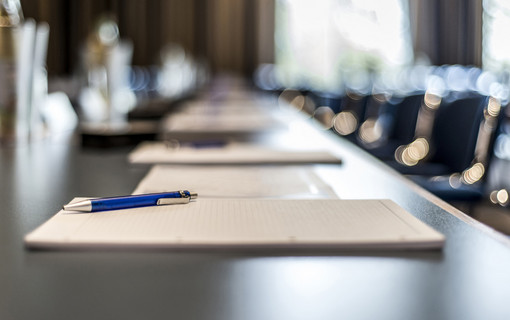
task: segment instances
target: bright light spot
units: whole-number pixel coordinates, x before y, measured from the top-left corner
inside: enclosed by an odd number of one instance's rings
[[[485,168],[483,164],[481,163],[476,163],[468,169],[463,172],[463,181],[468,184],[472,184],[480,180],[483,176],[485,172]]]
[[[325,129],[330,129],[333,125],[333,120],[335,116],[334,112],[333,111],[330,107],[324,106],[322,106],[317,108],[313,114],[313,117],[321,123]]]
[[[305,102],[305,98],[303,97],[299,91],[291,89],[285,89],[280,95],[278,99],[279,104],[281,108],[287,108],[290,106],[295,107],[292,109],[296,110],[301,111],[304,106]]]
[[[409,166],[413,166],[418,164],[418,160],[414,157],[409,154],[409,148],[405,148],[402,154],[402,160],[405,165]]]
[[[395,150],[394,155],[395,160],[401,164],[406,164],[403,161],[402,154],[403,156],[403,151],[404,151],[406,147],[402,145]]]
[[[493,190],[490,194],[489,198],[490,200],[493,204],[497,204],[498,202],[497,195],[498,191],[497,190]]]
[[[356,130],[358,123],[358,121],[355,115],[351,112],[347,111],[344,111],[339,113],[335,116],[333,120],[333,124],[335,131],[342,135],[348,135],[352,133]]]
[[[376,120],[377,119],[368,119],[360,126],[359,133],[361,140],[365,143],[371,144],[379,140],[382,136],[383,132],[381,127]]]
[[[419,161],[423,159],[428,155],[429,151],[429,145],[428,141],[424,138],[418,138],[410,144],[406,146],[400,146],[395,152],[395,159],[400,163],[408,166],[412,166],[416,165]]]
[[[461,179],[461,175],[458,173],[453,173],[455,174],[451,174],[449,178],[449,183],[452,188],[456,189],[460,187],[461,187],[462,183]]]
[[[400,163],[407,166],[412,166],[417,165],[418,161],[412,159],[409,155],[409,151],[407,147],[408,146],[400,146],[396,149],[395,154],[395,159]]]
[[[434,94],[435,93],[426,92],[424,98],[424,102],[427,107],[433,110],[437,109],[438,108],[440,104],[442,99],[441,96]]]
[[[507,204],[507,203],[509,199],[509,195],[506,189],[502,189],[498,191],[496,195],[496,198],[499,203],[503,205]]]
[[[119,35],[119,30],[116,23],[112,21],[107,21],[103,23],[102,23],[99,28],[98,35],[101,42],[102,43],[106,45],[111,45],[115,43],[118,39]]]
[[[429,151],[429,145],[428,141],[424,138],[418,138],[410,144],[409,149],[410,156],[417,161],[421,160],[426,157]]]
[[[496,99],[490,96],[488,105],[487,110],[488,115],[492,117],[497,117],[499,114],[501,109],[501,105],[499,101]]]

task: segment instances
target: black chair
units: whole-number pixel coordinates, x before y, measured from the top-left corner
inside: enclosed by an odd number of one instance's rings
[[[483,196],[485,179],[492,154],[492,148],[502,113],[500,103],[494,98],[474,94],[467,97],[441,103],[436,115],[429,139],[419,140],[424,145],[428,142],[428,155],[414,165],[405,165],[405,159],[399,159],[390,163],[394,168],[407,175],[414,181],[433,193],[446,200],[476,200]],[[403,151],[398,156],[403,157],[415,154],[419,151],[407,150],[407,155],[405,148],[413,148],[413,143],[403,147]],[[414,164],[411,158],[410,164]]]
[[[370,144],[361,144],[365,149],[373,155],[384,161],[394,159],[395,150],[400,146],[411,143],[415,135],[418,113],[423,103],[424,93],[416,93],[402,98],[392,98],[385,104],[381,108],[378,121],[381,122],[383,132],[378,142]]]

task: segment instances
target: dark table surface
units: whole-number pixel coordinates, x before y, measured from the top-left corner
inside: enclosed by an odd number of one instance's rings
[[[507,238],[480,224],[422,190],[349,143],[326,134],[343,160],[342,165],[315,165],[320,176],[331,185],[341,198],[390,198],[446,236],[445,249],[433,251],[310,251],[288,252],[254,251],[248,252],[226,251],[29,251],[24,247],[23,237],[50,217],[75,196],[105,196],[131,193],[148,170],[148,166],[134,166],[127,163],[129,148],[91,149],[59,143],[40,143],[0,149],[0,319],[320,319],[510,319],[510,243]]]

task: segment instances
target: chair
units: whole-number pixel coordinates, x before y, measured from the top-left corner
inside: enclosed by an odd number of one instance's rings
[[[395,150],[400,146],[411,143],[415,135],[416,126],[419,110],[423,103],[424,93],[415,93],[415,94],[400,98],[393,98],[381,107],[379,118],[377,121],[381,121],[385,133],[382,134],[379,143],[369,144],[363,144],[362,146],[373,155],[382,160],[390,160],[394,159]]]
[[[431,192],[446,200],[476,200],[484,195],[484,182],[492,154],[492,147],[502,113],[500,104],[495,98],[473,94],[466,97],[442,103],[437,111],[429,140],[428,155],[421,161],[414,165],[405,165],[405,161],[399,160],[400,164],[392,161],[391,165],[420,185]],[[407,157],[411,154],[416,151],[408,150]],[[426,144],[428,139],[424,139],[421,143]],[[404,157],[405,150],[399,156]],[[412,143],[405,147],[412,148]]]

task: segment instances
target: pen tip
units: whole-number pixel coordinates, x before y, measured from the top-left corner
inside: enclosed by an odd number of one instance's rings
[[[190,192],[190,200],[196,199],[198,197],[198,193],[194,192]]]
[[[83,200],[85,201],[81,201],[68,204],[64,205],[63,208],[66,211],[74,211],[87,212],[91,212],[92,210],[92,206],[91,201],[87,200]]]

